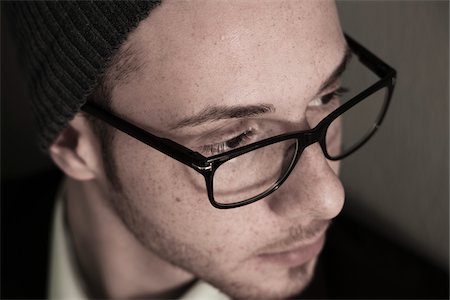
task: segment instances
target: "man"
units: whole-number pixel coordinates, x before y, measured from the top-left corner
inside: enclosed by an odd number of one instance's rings
[[[311,282],[330,222],[343,209],[344,193],[338,174],[342,131],[339,118],[335,117],[324,127],[321,122],[340,105],[337,95],[343,91],[339,77],[349,60],[351,50],[340,26],[334,1],[176,1],[166,0],[159,5],[129,2],[128,10],[120,14],[113,3],[42,3],[22,9],[18,23],[27,24],[28,33],[39,35],[34,50],[38,63],[32,66],[38,102],[33,105],[41,127],[43,144],[55,163],[66,175],[56,206],[49,291],[51,297],[102,298],[243,298],[249,299],[286,298],[301,294]],[[214,161],[203,159],[217,156],[258,142],[268,142],[248,152]],[[386,66],[384,86],[392,92],[394,75]],[[295,136],[270,144],[267,139],[295,131]],[[38,19],[35,34],[28,22]],[[54,51],[53,58],[46,57],[49,44]],[[114,37],[113,29],[122,33]]]
[[[127,298],[140,295],[161,297],[165,293],[183,287],[197,277],[204,279],[228,295],[241,298],[287,297],[304,289],[311,279],[328,223],[341,210],[344,198],[342,186],[337,176],[338,163],[327,162],[318,144],[306,148],[298,167],[278,191],[264,200],[242,208],[225,211],[213,208],[205,196],[203,178],[175,160],[120,132],[113,132],[105,150],[110,162],[102,160],[102,149],[89,118],[79,112],[51,146],[50,153],[54,161],[68,176],[66,187],[67,219],[81,267],[91,285],[103,287],[100,296]],[[208,145],[226,141],[253,127],[257,134],[266,135],[260,123],[273,122],[286,130],[307,129],[305,117],[308,106],[316,105],[314,101],[336,89],[318,92],[322,84],[344,59],[346,46],[333,2],[238,2],[230,3],[211,1],[202,2],[168,1],[155,9],[129,36],[119,51],[126,51],[127,66],[112,66],[105,78],[110,89],[110,110],[145,129],[178,142],[207,156],[226,151]],[[220,110],[263,106],[268,106],[267,113],[230,119]],[[104,163],[112,163],[116,180],[109,180]],[[204,116],[217,113],[214,120],[190,122],[196,116]],[[248,137],[251,142],[262,138]]]

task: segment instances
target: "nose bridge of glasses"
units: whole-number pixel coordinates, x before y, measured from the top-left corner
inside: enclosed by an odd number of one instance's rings
[[[298,152],[299,156],[301,156],[304,150],[310,146],[316,143],[319,143],[319,146],[325,156],[326,156],[326,153],[325,146],[323,142],[325,138],[326,131],[326,127],[322,126],[319,126],[307,132],[300,133],[297,137],[298,149],[299,147]]]
[[[324,131],[319,128],[314,129],[306,132],[302,132],[298,134],[297,138],[298,142],[300,148],[303,149],[317,142],[320,142],[321,139]]]

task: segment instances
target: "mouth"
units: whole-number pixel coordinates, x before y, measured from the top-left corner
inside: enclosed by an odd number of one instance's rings
[[[290,249],[283,251],[277,251],[266,253],[259,254],[257,257],[264,263],[269,263],[281,266],[288,267],[294,267],[303,265],[312,260],[319,255],[324,245],[325,241],[325,234],[321,234],[315,241],[304,245],[294,246]]]

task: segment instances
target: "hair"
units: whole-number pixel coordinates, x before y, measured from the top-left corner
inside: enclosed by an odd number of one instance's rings
[[[131,42],[125,42],[114,56],[110,60],[107,64],[106,70],[100,78],[96,87],[87,98],[87,102],[94,103],[107,111],[112,112],[112,96],[114,87],[116,87],[127,82],[142,69],[144,65],[143,61],[139,59],[139,54]],[[121,183],[117,175],[117,168],[112,150],[113,146],[115,128],[101,120],[86,113],[86,117],[90,124],[94,133],[99,140],[104,168],[107,178],[114,188],[121,190]]]
[[[90,124],[94,134],[98,138],[101,152],[101,156],[105,170],[106,177],[114,187],[121,188],[120,180],[117,176],[117,170],[112,149],[115,129],[96,117],[89,114],[85,114],[86,118]],[[111,110],[111,91],[102,79],[96,89],[91,93],[87,99],[88,102],[91,102],[109,111]]]

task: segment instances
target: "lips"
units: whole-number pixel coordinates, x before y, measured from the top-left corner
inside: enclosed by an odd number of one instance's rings
[[[267,263],[271,263],[277,265],[288,267],[293,267],[303,265],[318,256],[322,249],[325,241],[325,234],[323,234],[312,243],[295,247],[295,246],[285,251],[273,252],[259,254],[258,257],[262,262]]]

